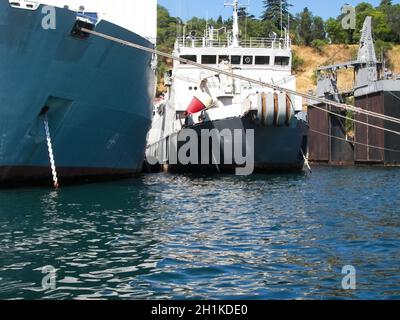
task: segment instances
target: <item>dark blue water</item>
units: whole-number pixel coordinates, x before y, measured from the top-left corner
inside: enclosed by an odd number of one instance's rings
[[[134,180],[111,183],[62,188],[57,192],[47,189],[0,190],[0,299],[36,299],[41,298],[74,299],[107,298],[147,299],[162,298],[185,299],[201,298],[220,299],[295,299],[334,298],[379,299],[400,298],[400,197],[399,192],[400,170],[393,169],[315,168],[312,175],[259,175],[252,177],[220,176],[206,177],[196,176],[146,175]],[[356,290],[348,291],[342,289],[342,268],[345,264],[356,267]],[[56,288],[42,289],[42,267],[50,265],[57,269]]]

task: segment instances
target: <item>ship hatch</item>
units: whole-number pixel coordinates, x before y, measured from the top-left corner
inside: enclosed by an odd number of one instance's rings
[[[89,36],[89,34],[85,32],[82,31],[81,28],[85,28],[91,30],[93,30],[95,25],[91,23],[85,21],[79,20],[77,20],[74,25],[71,31],[71,36],[81,39],[87,39]]]
[[[35,143],[39,143],[43,142],[46,138],[43,128],[43,118],[45,114],[49,120],[50,128],[53,133],[57,131],[65,117],[71,106],[74,101],[53,96],[49,96],[47,100],[43,107],[38,114],[38,115],[34,120],[31,127],[29,129],[27,135],[30,138],[34,139]]]

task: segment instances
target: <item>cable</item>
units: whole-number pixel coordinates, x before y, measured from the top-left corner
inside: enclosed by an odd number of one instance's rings
[[[310,129],[308,130],[310,131],[321,135],[339,140],[340,140],[351,143],[351,144],[363,146],[369,148],[371,148],[386,151],[400,153],[400,150],[398,150],[387,148],[375,146],[358,142],[354,141],[350,141],[346,139],[328,134],[316,130]]]
[[[377,126],[366,122],[364,122],[354,119],[351,118],[329,110],[324,109],[324,108],[313,105],[312,106],[308,106],[310,107],[318,109],[323,111],[348,120],[374,128],[388,132],[398,135],[400,135],[400,132],[399,132],[382,127]]]
[[[254,83],[271,89],[302,97],[302,98],[311,100],[325,104],[338,107],[338,108],[352,111],[356,113],[364,114],[400,124],[400,119],[386,116],[349,105],[339,103],[299,92],[293,90],[280,87],[276,85],[264,82],[243,76],[205,65],[200,64],[196,62],[178,57],[173,55],[140,45],[95,31],[81,27],[79,29],[83,32],[130,47],[134,48],[174,60],[203,69],[211,71],[220,74],[222,74],[248,82]]]
[[[79,28],[84,32],[131,47],[148,52],[185,63],[191,65],[207,70],[239,79],[245,81],[253,83],[276,90],[302,97],[306,99],[311,99],[327,105],[335,106],[346,110],[350,110],[358,113],[362,113],[376,117],[385,120],[400,123],[400,119],[385,116],[348,105],[338,103],[321,98],[298,92],[297,91],[284,88],[278,86],[235,74],[222,70],[204,65],[202,65],[192,61],[174,56],[157,50],[142,46],[120,39],[84,28]],[[386,151],[400,153],[400,150],[396,150],[392,149],[374,146],[354,141],[353,144]],[[347,119],[366,125],[394,133],[400,136],[400,132],[395,131],[365,123],[338,114],[335,114]],[[310,129],[310,131],[336,139],[348,142],[348,140],[335,136],[323,133],[316,130]],[[334,114],[333,112],[320,108],[322,110]]]

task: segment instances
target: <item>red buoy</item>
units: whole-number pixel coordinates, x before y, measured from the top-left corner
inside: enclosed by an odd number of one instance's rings
[[[193,97],[193,98],[186,111],[187,114],[189,115],[197,113],[205,109],[210,107],[212,103],[212,98],[208,96],[197,98],[199,97]]]
[[[193,98],[186,111],[187,114],[190,115],[201,111],[205,109],[206,107],[197,97],[193,97]]]

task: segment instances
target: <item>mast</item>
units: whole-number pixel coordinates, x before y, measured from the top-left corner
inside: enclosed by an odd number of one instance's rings
[[[283,31],[283,7],[282,0],[280,0],[280,19],[281,33],[281,37],[282,39]]]
[[[238,0],[234,0],[233,5],[233,33],[232,46],[235,47],[239,47],[239,30],[238,11]]]
[[[238,10],[240,6],[248,6],[249,4],[250,3],[243,5],[239,5],[238,0],[233,0],[233,3],[225,3],[225,6],[232,6],[233,8],[233,19],[232,38],[232,46],[235,47],[239,47],[239,23]]]

